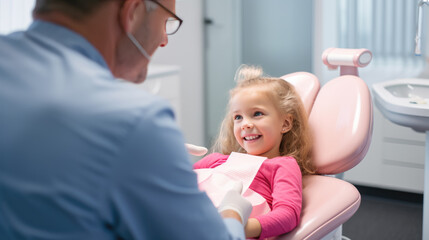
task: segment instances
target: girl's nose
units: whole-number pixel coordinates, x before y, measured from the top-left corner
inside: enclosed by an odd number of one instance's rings
[[[253,128],[254,127],[253,123],[249,122],[251,121],[245,120],[242,125],[242,129],[244,130],[245,129]]]

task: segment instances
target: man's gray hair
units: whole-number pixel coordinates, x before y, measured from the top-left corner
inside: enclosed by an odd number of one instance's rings
[[[36,0],[34,11],[35,14],[43,14],[55,11],[59,11],[76,20],[82,19],[94,12],[97,8],[106,3],[113,0]],[[157,4],[152,1],[145,0],[144,2],[146,7],[147,11],[151,11],[157,8]]]
[[[56,11],[61,12],[66,15],[76,20],[79,20],[89,15],[94,12],[97,8],[112,0],[36,0],[35,9],[32,11],[36,14],[44,14]]]
[[[158,7],[158,5],[152,1],[150,1],[146,0],[145,2],[144,0],[147,12],[154,10]]]

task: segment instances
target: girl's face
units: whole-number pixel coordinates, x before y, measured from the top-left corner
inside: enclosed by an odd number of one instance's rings
[[[270,98],[262,91],[255,87],[249,87],[236,92],[231,99],[231,109],[234,125],[234,135],[236,139],[241,146],[249,154],[271,158],[276,157],[280,155],[279,149],[283,133],[285,133],[291,129],[292,123],[291,117],[281,115]]]

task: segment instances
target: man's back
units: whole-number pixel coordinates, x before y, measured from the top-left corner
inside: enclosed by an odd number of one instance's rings
[[[100,219],[105,219],[107,226],[109,215],[102,216],[107,208],[106,204],[112,165],[117,164],[121,144],[141,113],[133,112],[145,110],[154,99],[143,92],[133,91],[132,84],[126,84],[114,78],[103,66],[104,62],[83,38],[72,36],[65,30],[56,34],[65,34],[63,39],[69,43],[59,43],[42,34],[48,28],[40,31],[31,31],[0,38],[1,57],[0,62],[0,112],[1,126],[0,151],[1,155],[0,166],[0,236],[23,238],[30,236],[48,239],[64,239],[61,234],[67,233],[69,239],[88,239],[88,233],[94,234],[93,239],[108,239],[109,234],[93,229],[109,229],[101,225]],[[83,46],[80,52],[75,51],[77,46]],[[46,26],[34,26],[41,29]]]
[[[220,218],[212,218],[218,214],[205,195],[199,192],[183,142],[183,138],[174,121],[171,109],[166,102],[140,90],[130,83],[117,79],[112,76],[100,54],[84,39],[68,30],[45,22],[35,22],[29,31],[0,38],[0,134],[0,239],[114,239],[118,237],[130,239],[169,239],[173,236],[182,236],[185,240],[205,235],[212,229],[225,229]],[[205,227],[189,231],[189,225],[210,219]],[[194,209],[198,209],[197,213],[183,214],[183,209]],[[212,235],[214,239],[222,238],[222,234]]]

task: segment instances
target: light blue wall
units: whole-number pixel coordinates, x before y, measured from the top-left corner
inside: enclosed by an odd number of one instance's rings
[[[313,0],[244,0],[242,8],[242,27],[243,31],[242,39],[243,43],[242,47],[242,62],[248,64],[254,64],[262,66],[265,72],[272,76],[281,76],[288,73],[299,71],[305,71],[310,72],[312,69],[312,37],[313,15]]]

